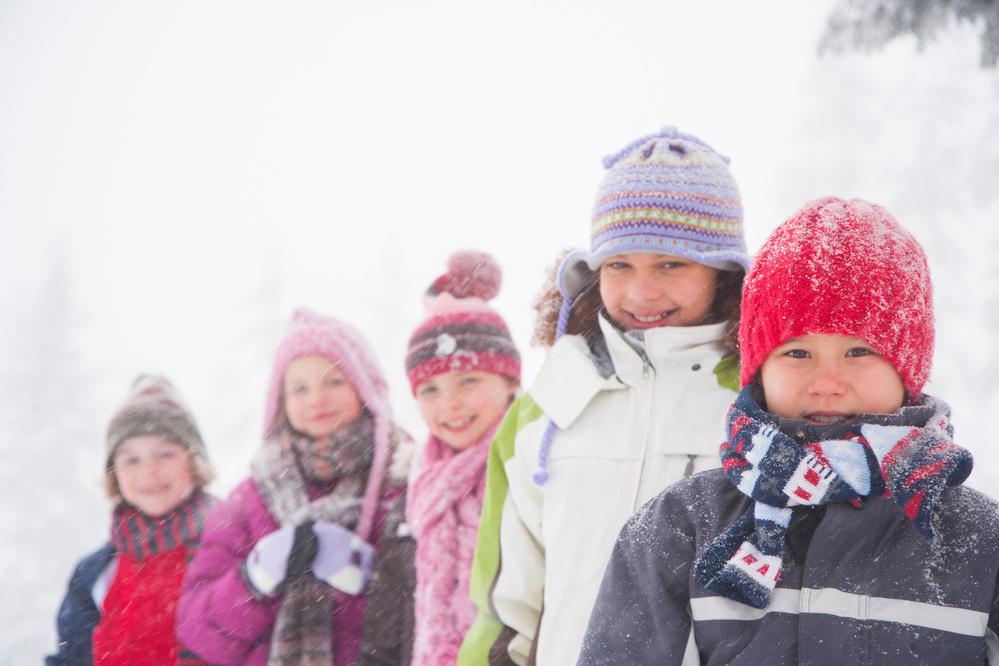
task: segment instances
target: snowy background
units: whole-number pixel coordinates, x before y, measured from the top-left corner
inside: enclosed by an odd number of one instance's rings
[[[958,441],[977,455],[971,485],[996,495],[999,478],[989,416],[999,412],[999,348],[999,72],[979,67],[978,29],[952,25],[919,52],[913,39],[898,39],[877,54],[816,55],[830,3],[690,3],[639,0],[476,3],[449,1],[288,2],[0,0],[0,306],[5,323],[0,329],[0,568],[4,578],[0,620],[0,664],[35,664],[54,643],[54,616],[74,561],[106,540],[109,507],[100,487],[104,427],[136,373],[155,370],[170,376],[197,416],[220,475],[213,489],[223,496],[242,476],[256,446],[270,355],[294,306],[301,304],[352,321],[370,338],[390,379],[398,418],[418,439],[425,435],[406,385],[402,364],[408,335],[421,316],[420,295],[456,248],[490,250],[505,269],[504,287],[496,303],[526,354],[525,379],[537,371],[542,354],[529,346],[533,298],[559,249],[587,244],[591,199],[602,173],[599,158],[668,123],[701,136],[730,157],[741,188],[750,247],[754,251],[774,226],[808,199],[827,194],[864,197],[884,204],[923,241],[934,272],[939,330],[931,390],[953,404]]]

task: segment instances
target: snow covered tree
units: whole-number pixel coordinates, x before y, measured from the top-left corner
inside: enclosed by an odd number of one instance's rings
[[[994,68],[999,62],[999,0],[839,0],[828,19],[826,30],[820,43],[819,51],[838,53],[848,50],[875,51],[899,36],[910,35],[915,37],[920,50],[937,35],[939,31],[954,22],[966,22],[981,26],[981,66]]]

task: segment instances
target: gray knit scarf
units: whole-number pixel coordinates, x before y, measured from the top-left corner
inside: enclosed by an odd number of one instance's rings
[[[354,531],[360,516],[366,481],[373,462],[374,451],[373,418],[364,415],[325,440],[317,441],[288,430],[267,441],[252,463],[252,473],[262,498],[270,513],[281,526],[296,526],[309,519],[333,522]],[[331,620],[339,593],[309,573],[287,582],[272,634],[268,666],[329,666],[334,660],[331,630]],[[329,493],[310,501],[307,488],[311,484],[333,484]]]

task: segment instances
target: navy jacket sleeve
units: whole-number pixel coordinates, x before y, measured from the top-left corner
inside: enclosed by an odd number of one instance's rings
[[[641,508],[623,527],[613,550],[588,626],[578,664],[584,666],[619,664],[682,664],[691,628],[689,613],[689,576],[695,550],[693,528],[686,512],[668,490]]]
[[[56,654],[48,656],[45,661],[46,666],[72,666],[88,665],[92,663],[91,642],[92,633],[100,619],[100,610],[93,601],[92,592],[96,580],[116,554],[112,544],[106,544],[104,547],[82,559],[77,565],[71,577],[67,592],[61,604],[57,619],[58,646]]]

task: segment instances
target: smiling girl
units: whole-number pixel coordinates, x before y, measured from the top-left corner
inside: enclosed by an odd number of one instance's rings
[[[302,309],[295,312],[286,335],[275,352],[265,409],[264,440],[251,465],[251,474],[209,515],[201,548],[188,573],[178,611],[177,633],[202,659],[219,665],[316,664],[351,666],[357,662],[363,635],[370,632],[408,651],[413,626],[395,613],[412,593],[412,585],[391,592],[403,602],[387,603],[390,595],[371,598],[368,580],[373,564],[413,553],[404,520],[404,495],[408,464],[402,452],[410,445],[408,437],[393,425],[386,381],[362,335],[346,323]],[[388,663],[407,663],[402,655]]]
[[[670,484],[697,471],[716,466],[721,420],[737,386],[738,360],[733,351],[740,289],[749,260],[745,250],[739,193],[725,160],[698,138],[669,129],[639,140],[604,162],[608,169],[593,212],[591,251],[570,253],[561,263],[547,293],[540,300],[536,340],[551,347],[541,371],[526,394],[512,406],[494,441],[471,586],[479,614],[461,649],[460,664],[507,663],[573,664],[576,660],[589,614],[617,532],[631,513]]]
[[[195,422],[168,381],[163,377],[144,375],[135,380],[130,397],[109,423],[105,476],[108,495],[115,502],[110,543],[78,563],[58,616],[59,652],[46,660],[49,666],[80,664],[195,663],[174,638],[174,618],[183,575],[200,539],[203,522],[214,499],[202,489],[214,476]]]
[[[520,358],[504,320],[486,303],[498,293],[501,275],[499,267],[488,254],[461,251],[450,258],[448,272],[433,282],[424,300],[429,314],[412,334],[405,364],[412,389],[430,434],[420,454],[416,475],[410,487],[407,513],[417,539],[416,630],[412,665],[417,666],[453,666],[464,634],[474,618],[476,609],[469,598],[469,578],[485,483],[485,471],[490,442],[520,382]]]

